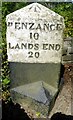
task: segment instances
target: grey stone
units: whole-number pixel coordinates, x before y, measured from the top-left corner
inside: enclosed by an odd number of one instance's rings
[[[64,51],[65,49],[66,53],[67,54],[73,53],[73,37],[66,37],[68,38],[64,39],[63,50]],[[63,54],[64,54],[64,53],[63,52]]]
[[[24,103],[37,111],[38,110],[43,114],[47,114],[50,104],[51,101],[56,94],[58,90],[58,82],[60,78],[60,70],[62,53],[63,35],[64,25],[64,21],[63,17],[49,9],[42,5],[38,3],[32,3],[32,4],[13,12],[6,16],[7,30],[6,36],[7,40],[7,50],[8,60],[10,63],[10,67],[9,65],[11,72],[10,71],[11,85],[11,93],[13,100],[19,103],[24,104]]]
[[[28,64],[20,63],[10,63],[10,69],[11,73],[10,71],[11,84],[11,88],[12,88],[22,85],[31,83],[36,82],[42,80],[44,82],[45,82],[50,85],[56,89],[57,89],[59,79],[60,69],[60,64],[58,63],[54,64],[56,63],[40,64],[42,63],[38,64],[38,63],[36,64],[32,63],[34,64],[26,63]]]
[[[62,49],[63,33],[64,25],[64,21],[63,17],[58,14],[54,12],[42,5],[37,3],[33,3],[29,5],[10,14],[6,16],[7,28],[7,47],[8,61],[13,62],[33,63],[60,63],[61,61]]]
[[[73,62],[73,54],[69,55],[71,54],[67,55],[66,55],[62,57],[63,61],[63,63],[66,62],[64,63]]]
[[[57,89],[57,83],[59,79],[60,69],[61,63],[62,49],[63,33],[64,25],[64,21],[63,17],[47,8],[42,5],[37,3],[33,3],[10,14],[6,16],[7,28],[7,34],[6,32],[7,38],[7,48],[8,60],[10,63],[10,71],[11,69],[10,77],[12,82],[11,83],[11,87],[14,87],[25,84],[42,80],[51,85]],[[34,46],[35,48],[34,44],[39,45],[35,47],[37,48],[35,49],[31,47]],[[26,44],[24,49],[20,49],[22,48],[22,44],[23,42],[23,48],[25,43]],[[33,57],[29,57],[30,52],[31,53],[33,54]],[[31,44],[30,48],[29,50],[29,44]],[[24,24],[24,25],[22,24],[23,22]],[[33,33],[33,37],[32,35]],[[42,48],[43,47],[45,48]],[[58,48],[59,47],[61,48]],[[58,49],[60,50],[57,50]],[[34,64],[31,64],[32,63]]]
[[[56,93],[55,89],[51,86],[42,81],[38,81],[40,82],[37,82],[29,84],[24,85],[11,89],[11,93],[12,99],[16,102],[20,103],[22,107],[24,107],[25,110],[25,108],[27,109],[28,107],[33,108],[31,109],[36,111],[37,112],[35,113],[40,112],[40,114],[46,116],[48,113],[49,108],[50,104],[50,103],[52,100],[54,96],[54,93]],[[27,104],[27,107],[24,106],[26,106]]]
[[[68,63],[71,62],[69,63],[73,62],[73,37],[66,37],[68,38],[64,39],[63,50],[62,63]]]
[[[14,91],[21,94],[29,97],[39,102],[43,102],[41,103],[46,104],[48,103],[48,105],[51,100],[52,96],[49,91],[45,88],[43,81],[39,81],[39,82],[32,83],[30,84],[24,85],[11,89],[11,91]],[[49,84],[48,87],[49,89]]]
[[[73,48],[72,47],[68,47],[68,54],[73,54]]]

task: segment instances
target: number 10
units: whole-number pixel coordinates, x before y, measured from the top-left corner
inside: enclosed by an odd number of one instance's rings
[[[34,39],[33,38],[36,40],[40,39],[39,38],[39,34],[37,33],[30,33],[30,39]]]

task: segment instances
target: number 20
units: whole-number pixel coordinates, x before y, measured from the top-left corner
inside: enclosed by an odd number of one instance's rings
[[[31,52],[28,52],[29,56],[29,58],[32,58],[34,55],[36,59],[37,58],[39,57],[39,52],[35,52],[33,56],[33,52],[29,51]]]

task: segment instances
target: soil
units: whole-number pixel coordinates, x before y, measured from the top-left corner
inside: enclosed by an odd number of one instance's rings
[[[36,119],[32,118],[34,119],[30,119],[30,118],[27,114],[24,109],[23,110],[19,104],[15,104],[11,101],[7,103],[6,104],[3,100],[2,103],[2,119],[0,120],[39,120],[41,119],[40,118]],[[67,115],[59,113],[55,113],[55,115],[54,113],[50,120],[73,120],[73,116],[69,115]],[[44,119],[43,118],[40,120],[48,120],[50,119],[48,118],[49,119],[44,118]]]
[[[73,115],[73,64],[67,64],[66,66],[65,64],[65,69],[63,77],[64,79],[64,83],[61,90],[60,91],[57,98],[55,102],[55,104],[49,116],[50,117],[55,113],[60,112],[67,115]]]

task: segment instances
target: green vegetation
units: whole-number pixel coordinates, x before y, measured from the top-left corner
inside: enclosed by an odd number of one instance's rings
[[[64,37],[69,37],[69,36],[73,37],[73,3],[41,3],[44,5],[57,13],[64,17],[65,27],[64,33]]]
[[[73,37],[73,4],[71,3],[64,3],[60,4],[57,4],[57,5],[53,10],[58,13],[62,16],[64,17],[65,21],[65,27],[66,27],[64,31],[64,35],[65,37],[69,37],[69,36]]]

